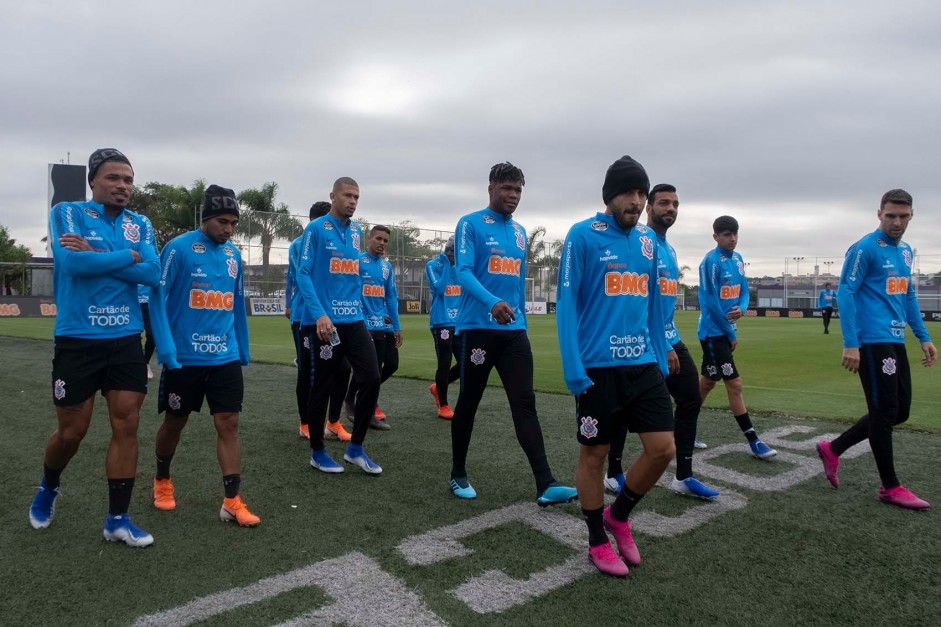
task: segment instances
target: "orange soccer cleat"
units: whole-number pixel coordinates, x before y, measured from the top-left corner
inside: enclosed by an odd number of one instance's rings
[[[170,479],[156,479],[155,477],[153,486],[154,498],[154,504],[155,508],[165,511],[170,511],[175,509],[176,504],[174,495],[175,489]]]
[[[324,429],[324,439],[338,439],[341,441],[351,441],[351,435],[339,420],[336,422],[326,422]]]
[[[259,517],[251,513],[239,494],[233,498],[225,498],[219,513],[221,521],[233,521],[244,527],[255,526],[259,525],[261,521]]]
[[[309,429],[308,425],[303,423],[299,423],[299,436],[305,439],[310,439]]]
[[[439,408],[437,414],[438,417],[445,420],[449,420],[453,419],[454,413],[452,409],[449,406],[445,405]]]

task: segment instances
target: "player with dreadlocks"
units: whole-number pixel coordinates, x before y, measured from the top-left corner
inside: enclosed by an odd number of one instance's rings
[[[494,165],[489,174],[489,203],[487,208],[463,216],[457,224],[455,260],[462,293],[456,323],[456,331],[460,345],[460,393],[452,421],[452,464],[450,488],[458,498],[473,499],[477,493],[469,482],[465,465],[476,413],[491,371],[495,367],[506,391],[517,438],[529,461],[536,482],[537,502],[540,506],[570,502],[577,497],[576,489],[558,484],[552,475],[536,410],[533,383],[533,357],[525,318],[525,270],[527,246],[527,231],[511,217],[518,206],[525,181],[522,170],[507,162]]]

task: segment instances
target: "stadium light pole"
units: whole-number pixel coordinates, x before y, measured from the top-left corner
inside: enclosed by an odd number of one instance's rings
[[[832,261],[825,261],[822,263],[826,266],[827,276],[831,275],[831,266],[836,262]]]
[[[788,259],[786,256],[784,259],[784,270],[783,275],[784,295],[782,306],[787,309],[788,291]]]
[[[800,276],[799,269],[800,261],[804,259],[804,257],[802,256],[795,256],[791,258],[796,262],[796,272],[797,280],[800,281]]]

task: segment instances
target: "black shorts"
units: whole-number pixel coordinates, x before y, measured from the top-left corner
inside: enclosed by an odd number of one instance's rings
[[[714,381],[735,379],[741,377],[733,358],[731,341],[725,336],[709,337],[700,341],[703,353],[700,375],[710,378]]]
[[[909,418],[912,395],[911,373],[905,343],[866,343],[859,347],[860,356],[859,375],[864,392],[870,417],[877,415],[888,417],[893,425],[905,422]]]
[[[655,363],[646,365],[587,369],[587,375],[595,384],[576,398],[577,439],[581,445],[609,445],[622,427],[626,425],[628,431],[636,433],[657,432],[673,432],[674,422],[672,401],[663,377]]]
[[[100,390],[103,395],[112,390],[132,391],[147,394],[147,371],[142,348],[140,333],[120,338],[100,340],[65,337],[55,337],[52,375],[53,403],[63,407],[81,404]]]
[[[208,402],[210,414],[236,412],[241,412],[244,392],[242,369],[239,360],[220,365],[204,366],[184,366],[179,369],[170,370],[164,368],[161,374],[158,398],[158,413],[166,412],[175,416],[185,416],[192,412],[200,412],[204,397]]]

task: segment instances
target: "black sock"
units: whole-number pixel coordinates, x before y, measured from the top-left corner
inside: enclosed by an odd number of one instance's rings
[[[239,495],[240,485],[240,474],[232,474],[223,476],[223,481],[226,498],[234,498]]]
[[[537,489],[537,496],[541,495],[552,485],[557,483],[549,468],[534,473]]]
[[[611,506],[611,515],[615,520],[623,522],[628,519],[632,510],[644,495],[632,492],[625,483],[624,488],[620,492]]]
[[[156,471],[156,479],[170,479],[170,466],[173,456],[172,454],[167,456],[156,455],[157,470]]]
[[[754,428],[747,411],[746,412],[734,417],[741,430],[745,435],[749,442],[757,439],[757,435],[755,432]]]
[[[692,476],[692,455],[688,456],[677,456],[676,461],[676,478],[682,481]]]
[[[47,489],[56,489],[60,484],[60,478],[61,474],[64,469],[54,469],[45,464],[43,466],[43,480]]]
[[[584,518],[588,527],[589,537],[589,546],[594,547],[608,542],[609,540],[604,528],[603,515],[603,507],[597,509],[591,510],[582,509]]]
[[[623,474],[622,462],[622,458],[619,454],[618,456],[608,456],[607,473],[607,478],[613,478]]]
[[[109,493],[109,515],[116,516],[126,514],[128,510],[135,479],[133,477],[122,479],[108,479]]]

